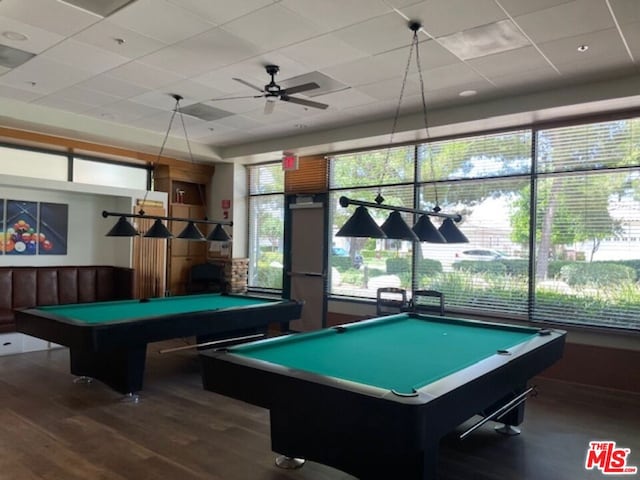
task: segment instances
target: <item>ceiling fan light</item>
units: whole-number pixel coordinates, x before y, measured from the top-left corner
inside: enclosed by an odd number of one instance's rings
[[[382,238],[386,238],[386,235],[376,223],[370,215],[365,207],[359,206],[353,214],[336,234],[336,236],[353,237]]]

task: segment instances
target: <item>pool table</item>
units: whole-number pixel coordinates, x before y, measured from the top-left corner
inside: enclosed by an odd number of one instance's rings
[[[512,401],[524,392],[530,379],[561,358],[567,332],[410,313],[405,313],[304,333],[294,334],[201,353],[203,386],[207,390],[235,398],[270,410],[272,450],[290,458],[305,458],[334,467],[362,479],[394,478],[423,480],[435,478],[440,438],[477,414],[486,415],[507,402],[516,406],[499,420],[508,425],[519,425],[523,420],[524,404]]]
[[[243,295],[209,294],[192,295],[145,299],[47,306],[20,310],[16,311],[17,331],[69,347],[71,373],[83,377],[90,377],[102,381],[117,391],[126,394],[132,394],[142,390],[147,343],[175,338],[196,336],[198,342],[202,342],[266,332],[270,323],[278,323],[283,329],[288,330],[288,321],[300,318],[302,304],[294,301]]]

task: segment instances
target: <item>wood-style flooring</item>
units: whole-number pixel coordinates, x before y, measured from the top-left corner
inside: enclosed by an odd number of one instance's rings
[[[309,462],[300,470],[284,471],[274,465],[275,455],[270,448],[268,411],[202,390],[197,353],[191,350],[159,355],[158,349],[180,345],[180,340],[149,345],[145,384],[139,404],[122,402],[121,395],[98,382],[87,385],[73,383],[68,366],[68,351],[64,349],[0,357],[0,480],[7,480],[291,480],[348,480],[354,477],[328,467]],[[442,441],[439,462],[439,480],[575,480],[612,478],[598,471],[586,471],[583,466],[589,440],[615,440],[619,446],[630,448],[629,465],[640,466],[640,396],[536,378],[540,394],[529,401],[521,436],[506,437],[493,433],[493,425],[486,425],[462,442],[453,433]],[[638,474],[613,478],[640,478]]]

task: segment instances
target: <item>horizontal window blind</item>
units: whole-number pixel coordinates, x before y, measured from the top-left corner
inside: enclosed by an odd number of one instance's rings
[[[330,185],[332,189],[383,185],[394,183],[412,182],[414,178],[414,164],[415,146],[399,147],[387,149],[336,156],[330,158]]]
[[[310,157],[299,157],[299,170],[291,171],[287,171],[285,175],[285,191],[292,194],[301,193],[317,193],[326,192],[328,187],[328,164],[327,159],[323,156],[312,156]]]
[[[249,216],[248,220],[249,242],[249,276],[248,283],[249,287],[269,289],[282,289],[284,220],[284,175],[280,163],[274,163],[248,167],[249,179]]]

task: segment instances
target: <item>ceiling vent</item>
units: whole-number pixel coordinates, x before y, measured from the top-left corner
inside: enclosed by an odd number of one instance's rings
[[[18,49],[8,46],[0,44],[0,66],[8,68],[14,68],[21,65],[29,60],[35,56],[34,54]]]
[[[503,20],[497,22],[473,28],[453,34],[437,38],[438,42],[457,56],[463,60],[468,60],[502,52],[512,50],[531,45],[528,39],[520,32],[512,21],[508,20]]]
[[[290,78],[289,78],[280,82],[281,87],[284,89],[298,85],[313,82],[319,85],[319,88],[306,91],[300,94],[309,97],[313,97],[322,95],[347,89],[350,87],[317,71],[306,74]]]
[[[103,17],[107,17],[125,6],[134,2],[136,0],[57,0],[60,2]]]
[[[226,111],[207,105],[203,103],[197,103],[181,108],[181,112],[186,115],[198,118],[207,122],[224,118],[233,115],[233,113]]]

